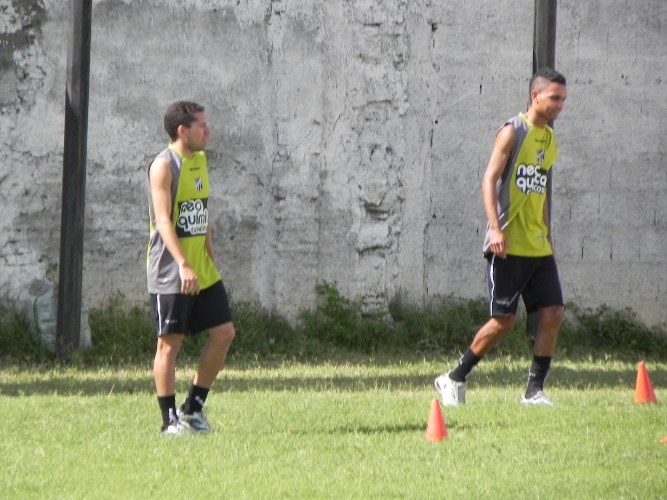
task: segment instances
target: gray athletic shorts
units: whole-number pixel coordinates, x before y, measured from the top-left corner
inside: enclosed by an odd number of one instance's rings
[[[175,333],[179,334],[192,335],[232,321],[232,316],[226,291],[222,281],[218,281],[212,286],[201,291],[198,295],[174,294],[150,294],[155,320],[157,335],[162,336]]]
[[[508,255],[505,259],[492,255],[487,260],[487,281],[490,304],[490,316],[507,316],[516,314],[520,297],[522,298],[528,312],[532,312],[545,307],[563,305],[563,296],[556,263],[553,256],[537,257],[523,257]]]

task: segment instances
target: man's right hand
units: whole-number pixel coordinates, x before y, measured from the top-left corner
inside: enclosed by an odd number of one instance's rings
[[[181,281],[181,293],[189,295],[197,295],[200,291],[200,287],[197,275],[187,262],[179,265],[179,273]]]
[[[491,228],[489,233],[490,239],[490,243],[489,247],[492,253],[497,256],[504,259],[507,255],[506,243],[503,231],[499,228]]]

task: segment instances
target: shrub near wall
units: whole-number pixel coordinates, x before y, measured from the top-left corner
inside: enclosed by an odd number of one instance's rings
[[[667,358],[667,330],[663,327],[649,328],[640,321],[631,309],[613,310],[607,306],[602,306],[596,309],[581,309],[569,304],[566,308],[568,318],[561,330],[559,337],[559,350],[571,354],[583,354],[594,352],[613,354],[625,357],[631,356]]]
[[[324,359],[354,353],[366,355],[377,353],[400,357],[457,356],[467,348],[475,332],[488,318],[486,301],[436,298],[426,307],[416,307],[398,298],[393,299],[388,315],[364,314],[360,304],[341,295],[334,284],[322,283],[317,286],[318,304],[314,311],[302,311],[295,325],[290,325],[284,318],[252,305],[243,303],[233,305],[234,318],[237,334],[229,355],[241,359],[257,358]],[[664,328],[649,328],[642,324],[630,310],[615,311],[607,307],[582,310],[568,304],[566,318],[559,337],[558,357],[613,356],[631,359],[667,359],[667,333]],[[155,349],[155,333],[149,303],[129,303],[122,294],[117,294],[105,307],[91,309],[89,313],[93,347],[76,351],[71,361],[89,365],[135,363],[151,365]],[[49,362],[55,360],[55,356],[34,340],[27,322],[8,306],[0,306],[0,360],[19,362]],[[492,355],[530,355],[524,319],[519,316],[516,330],[510,334],[492,351]],[[206,339],[205,334],[185,340],[181,357],[195,363]]]
[[[7,357],[19,362],[26,361],[42,361],[50,358],[51,355],[46,348],[38,343],[33,336],[29,325],[25,318],[9,305],[11,302],[5,298],[0,305],[0,360]]]

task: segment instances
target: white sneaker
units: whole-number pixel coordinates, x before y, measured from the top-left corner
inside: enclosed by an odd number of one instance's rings
[[[189,430],[182,425],[178,419],[172,419],[168,425],[162,427],[161,432],[162,435],[181,435]]]
[[[521,405],[540,406],[554,406],[554,404],[546,394],[542,391],[539,391],[529,398],[524,395],[521,400]]]
[[[203,412],[196,412],[189,414],[184,413],[180,407],[178,410],[179,423],[188,430],[193,433],[207,433],[211,431],[210,426]]]
[[[457,406],[465,403],[465,382],[458,382],[454,381],[449,377],[449,373],[436,377],[434,384],[436,390],[440,393],[443,406]]]

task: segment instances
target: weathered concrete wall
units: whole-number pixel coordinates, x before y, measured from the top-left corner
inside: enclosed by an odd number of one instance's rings
[[[314,304],[314,284],[334,280],[345,295],[360,298],[368,308],[381,308],[399,292],[418,302],[436,294],[478,298],[485,293],[480,249],[485,223],[478,189],[498,125],[525,107],[532,62],[533,1],[337,0],[95,0],[93,14],[84,277],[84,296],[91,305],[118,291],[134,299],[145,300],[146,166],[167,141],[161,125],[164,108],[174,99],[187,98],[204,103],[213,132],[207,151],[214,190],[211,202],[218,260],[234,300],[253,301],[288,316]],[[667,2],[660,0],[559,1],[556,66],[568,76],[569,102],[556,125],[561,151],[556,173],[554,229],[566,300],[587,305],[631,306],[648,323],[667,322],[664,294],[667,271],[667,183],[665,125],[667,114]],[[0,0],[0,186],[4,203],[0,236],[0,285],[8,296],[22,300],[38,292],[45,281],[58,276],[64,97],[70,3],[59,0]]]

